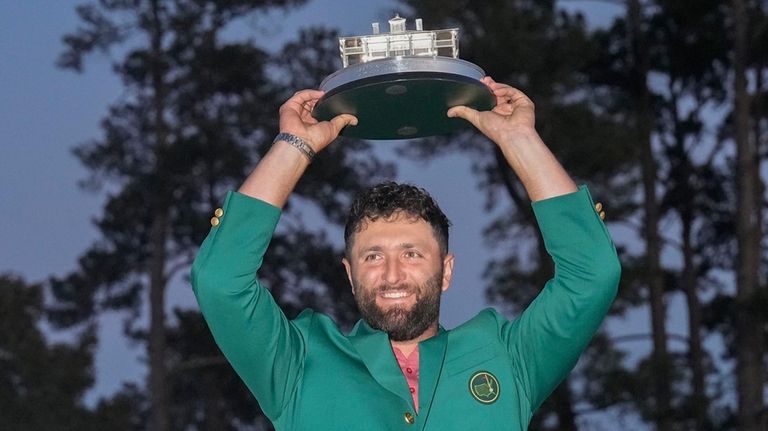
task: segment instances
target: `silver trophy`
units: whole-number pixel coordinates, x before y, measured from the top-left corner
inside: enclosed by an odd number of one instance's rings
[[[373,34],[339,38],[343,68],[327,77],[319,87],[326,93],[317,103],[311,114],[319,120],[328,120],[342,113],[354,114],[358,119],[358,126],[344,128],[343,136],[367,139],[404,139],[446,134],[469,125],[464,119],[446,117],[449,107],[464,105],[480,110],[491,110],[495,104],[495,97],[480,79],[486,75],[481,68],[472,63],[459,59],[458,28],[429,31],[423,30],[422,19],[415,20],[415,30],[406,30],[406,19],[397,15],[389,21],[390,33],[380,33],[379,23],[372,23]]]

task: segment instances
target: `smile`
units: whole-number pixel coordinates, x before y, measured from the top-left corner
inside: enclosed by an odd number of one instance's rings
[[[385,299],[400,299],[405,298],[411,296],[412,293],[408,292],[410,291],[401,290],[388,290],[390,291],[385,291],[380,293],[380,296]]]

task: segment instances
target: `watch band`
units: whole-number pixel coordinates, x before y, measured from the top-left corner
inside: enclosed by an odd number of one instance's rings
[[[305,155],[310,163],[311,163],[316,153],[315,152],[310,145],[306,143],[303,139],[295,135],[288,133],[281,132],[277,135],[273,141],[273,144],[279,141],[284,141],[296,148]]]

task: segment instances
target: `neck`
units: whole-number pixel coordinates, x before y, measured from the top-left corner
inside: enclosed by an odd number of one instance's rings
[[[411,340],[397,341],[390,340],[392,347],[399,350],[407,357],[418,347],[418,343],[433,337],[438,334],[438,325],[436,321],[435,323],[428,328],[422,334]]]

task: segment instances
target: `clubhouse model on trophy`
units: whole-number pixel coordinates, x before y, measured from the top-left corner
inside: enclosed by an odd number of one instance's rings
[[[447,110],[452,106],[465,105],[478,110],[490,110],[495,104],[495,97],[480,79],[486,74],[480,67],[458,58],[458,28],[429,31],[423,30],[422,19],[415,20],[415,30],[406,30],[406,19],[397,15],[389,21],[390,33],[380,33],[379,23],[372,23],[373,34],[339,38],[343,68],[327,77],[320,85],[320,89],[326,92],[313,109],[312,115],[319,120],[328,120],[339,114],[348,113],[357,116],[359,125],[343,129],[342,136],[375,140],[416,138],[449,133],[470,125],[464,119],[446,117]]]

